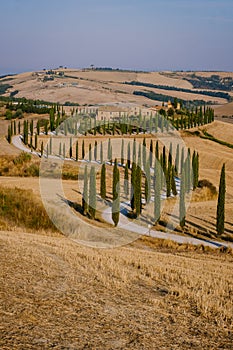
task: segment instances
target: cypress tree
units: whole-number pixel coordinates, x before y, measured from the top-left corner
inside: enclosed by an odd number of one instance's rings
[[[171,154],[169,153],[168,167],[166,173],[165,172],[166,180],[166,191],[167,197],[168,199],[171,195],[171,190],[172,174],[172,163]]]
[[[180,161],[180,146],[178,142],[176,150],[175,166],[175,170],[177,175],[179,174],[179,169],[180,169],[179,165]]]
[[[82,144],[82,159],[86,158],[85,157],[85,144],[83,139]]]
[[[86,215],[87,215],[88,209],[88,179],[87,166],[85,166],[84,175],[84,185],[83,189],[82,204],[83,214]]]
[[[15,136],[17,132],[16,129],[17,131],[16,125],[16,121],[14,119],[14,134]]]
[[[161,213],[161,177],[160,164],[158,160],[156,158],[155,163],[155,171],[154,190],[154,219],[156,223],[159,222]]]
[[[126,163],[124,174],[124,192],[127,198],[128,198],[129,192],[129,182],[128,184],[129,179],[128,168],[128,163]]]
[[[37,149],[38,145],[38,137],[36,133],[35,135],[35,151]]]
[[[49,153],[51,156],[52,152],[52,137],[50,137],[49,149]]]
[[[167,166],[167,159],[166,152],[166,148],[164,145],[163,150],[162,158],[163,162],[162,165],[164,173],[165,174],[166,174]]]
[[[158,161],[159,159],[159,144],[157,139],[156,143],[155,156]]]
[[[18,133],[20,136],[21,130],[21,124],[19,120],[18,125]]]
[[[100,151],[100,163],[103,164],[103,144],[101,140]]]
[[[91,144],[89,144],[89,162],[93,161],[92,160],[92,151]]]
[[[31,151],[32,153],[33,143],[33,138],[31,134],[30,137],[30,145]]]
[[[12,127],[8,126],[8,134],[7,139],[10,144],[12,140],[12,135],[11,128]]]
[[[184,148],[183,146],[181,153],[181,158],[180,167],[180,171],[181,173],[184,167]]]
[[[70,138],[70,142],[69,153],[69,157],[72,158],[72,154],[73,156],[72,151],[72,138]]]
[[[217,206],[217,213],[216,230],[218,235],[222,235],[224,232],[225,224],[224,226],[225,218],[225,199],[226,189],[225,170],[225,162],[222,167],[221,172],[219,187],[218,201]]]
[[[48,135],[48,122],[46,119],[45,124],[45,134]]]
[[[110,147],[110,158],[111,166],[113,164],[112,153],[112,144]]]
[[[40,120],[38,120],[37,123],[37,135],[40,135]]]
[[[95,219],[96,209],[96,180],[95,167],[93,166],[91,167],[90,176],[90,180],[89,197],[89,213],[91,218],[94,219]]]
[[[33,133],[34,126],[33,123],[34,125],[33,120],[31,120],[30,125],[30,133],[32,137]]]
[[[135,204],[136,216],[137,218],[141,213],[142,208],[141,197],[141,176],[141,168],[138,164],[136,168],[136,173],[135,190],[134,196],[135,200]]]
[[[43,155],[44,149],[44,145],[42,140],[41,147],[41,158]]]
[[[120,175],[119,170],[117,166],[117,159],[115,159],[115,161],[113,171],[113,188],[112,190],[113,194],[112,213],[112,219],[114,223],[114,224],[116,227],[119,221],[120,205]]]
[[[138,156],[138,160],[137,165],[141,167],[141,155],[142,151],[141,148],[141,144],[139,144]]]
[[[107,153],[108,159],[110,162],[112,158],[111,151],[111,141],[109,137],[108,144],[108,148]]]
[[[105,162],[103,165],[102,163],[101,172],[101,183],[100,194],[102,199],[106,199],[106,167]]]
[[[150,165],[150,157],[148,157],[148,159],[146,163],[145,174],[145,197],[146,203],[149,203],[151,198],[151,182]]]
[[[175,169],[173,165],[172,167],[171,182],[171,189],[174,196],[178,195],[177,194],[176,184],[175,179]]]
[[[130,169],[131,161],[131,155],[130,144],[128,141],[127,152],[127,163],[128,169]]]
[[[188,148],[188,151],[186,161],[186,167],[185,165],[186,172],[185,176],[186,182],[186,192],[189,192],[191,188],[191,155],[190,148]]]
[[[150,145],[150,167],[152,167],[153,159],[153,141],[151,138]]]
[[[94,154],[94,160],[97,161],[97,141],[95,141]]]
[[[79,151],[78,145],[78,141],[76,141],[76,161],[78,161],[78,149]]]
[[[122,139],[121,148],[121,164],[123,167],[124,161],[124,139]]]
[[[135,206],[135,191],[136,175],[136,165],[133,161],[131,175],[131,208],[134,212]]]
[[[192,158],[192,170],[193,174],[192,181],[193,189],[194,191],[197,186],[196,185],[196,179],[197,173],[196,175],[197,167],[197,160],[196,153],[194,150]]]
[[[143,142],[142,151],[142,155],[143,169],[147,168],[146,167],[146,163],[147,161],[146,157],[147,153],[146,146],[146,141],[144,137]]]
[[[179,219],[182,230],[185,225],[186,212],[185,201],[185,182],[185,171],[183,167],[181,175],[180,192],[179,210]]]
[[[133,146],[133,160],[132,158],[133,163],[136,163],[136,140],[134,137]]]

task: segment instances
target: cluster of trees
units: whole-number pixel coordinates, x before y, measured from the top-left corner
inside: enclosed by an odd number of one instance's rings
[[[134,95],[143,96],[147,98],[152,100],[164,102],[173,101],[174,99],[174,97],[173,96],[156,93],[153,91],[134,91],[133,93]],[[182,99],[180,99],[180,103],[181,102],[183,106],[188,106],[192,105],[193,106],[204,105],[207,103],[203,100],[195,100],[189,101]],[[209,101],[208,104],[211,104],[211,101]]]
[[[121,159],[115,159],[112,177],[112,218],[115,225],[119,222],[120,200],[120,173],[118,167],[120,165],[124,167],[123,195],[130,200],[130,204],[133,214],[137,217],[141,214],[143,206],[142,202],[149,203],[154,198],[154,218],[155,222],[159,222],[161,211],[161,192],[165,187],[167,199],[173,194],[175,197],[178,193],[175,178],[181,171],[180,198],[180,224],[182,228],[185,224],[185,198],[186,194],[197,187],[199,174],[199,158],[198,153],[194,152],[191,157],[190,148],[185,156],[184,148],[180,153],[180,149],[177,145],[175,161],[173,163],[172,150],[172,143],[168,153],[164,146],[160,153],[158,141],[157,140],[155,148],[152,141],[150,143],[150,151],[149,156],[146,147],[146,140],[144,139],[142,144],[139,145],[137,150],[136,140],[134,138],[132,150],[129,142],[125,150],[124,140],[122,140],[121,149]],[[103,162],[102,147],[100,147],[100,159],[102,158],[101,176],[100,183],[100,195],[102,199],[106,200],[106,164]],[[87,196],[87,184],[88,180],[84,178],[83,205],[83,212],[87,214],[88,205],[86,200]],[[107,155],[112,165],[112,148],[110,139],[109,138]],[[89,160],[93,159],[89,152]],[[127,159],[125,159],[125,155],[127,149]],[[95,151],[97,145],[95,143]],[[96,159],[96,151],[94,157]]]
[[[194,88],[198,88],[214,90],[228,91],[232,91],[233,87],[233,81],[232,77],[227,77],[221,78],[218,74],[214,74],[209,77],[207,77],[199,76],[193,73],[193,74],[185,78],[187,80],[192,84]]]
[[[17,111],[20,111],[22,116],[22,113],[33,113],[42,115],[43,114],[48,114],[53,106],[47,104],[46,102],[38,101],[23,99],[18,99],[12,98],[11,100],[7,102],[6,106],[8,113],[11,112],[11,118],[15,118],[19,117],[17,115]],[[16,113],[12,113],[14,110]]]
[[[199,94],[212,97],[228,99],[226,100],[230,101],[231,99],[231,95],[230,97],[229,93],[217,91],[196,90],[194,90],[176,87],[175,86],[159,85],[148,83],[141,82],[137,81],[132,81],[130,82],[125,82],[125,84],[136,86],[140,86],[153,88],[171,91],[177,91],[194,94]],[[171,98],[173,101],[174,98],[170,96],[170,100]],[[232,83],[233,85],[233,80]]]

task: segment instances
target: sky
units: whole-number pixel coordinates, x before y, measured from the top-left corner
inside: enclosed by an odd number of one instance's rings
[[[92,64],[97,67],[107,67],[127,69],[156,71],[161,70],[220,70],[233,71],[233,0],[64,0],[0,0],[0,74],[15,73],[52,68],[62,65],[71,68],[81,68],[88,67]]]

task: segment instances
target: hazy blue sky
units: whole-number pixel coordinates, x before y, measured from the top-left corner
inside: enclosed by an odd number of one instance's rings
[[[65,0],[0,0],[1,19],[0,24],[0,74],[34,70],[65,65],[69,67],[85,67],[89,65],[150,70],[176,70],[180,69],[205,70],[233,70],[233,0]]]

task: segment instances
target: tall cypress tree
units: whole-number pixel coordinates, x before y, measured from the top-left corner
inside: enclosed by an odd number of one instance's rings
[[[35,150],[37,150],[38,142],[38,137],[36,133],[35,135]]]
[[[130,146],[130,142],[128,142],[127,151],[127,163],[128,169],[130,169],[131,161],[131,153]]]
[[[186,189],[185,182],[185,171],[183,167],[181,175],[180,192],[179,210],[179,219],[182,230],[185,225],[186,215],[185,196]]]
[[[97,161],[97,141],[95,141],[94,152],[94,160]]]
[[[105,162],[103,165],[102,163],[101,172],[101,181],[100,194],[102,199],[106,199],[106,167]]]
[[[123,167],[124,161],[124,139],[122,139],[121,148],[121,164]]]
[[[89,145],[89,162],[93,161],[92,160],[92,148],[90,143]]]
[[[143,169],[145,170],[147,159],[146,160],[147,156],[146,144],[146,140],[144,137],[143,141],[142,150],[142,155]]]
[[[156,158],[155,163],[155,170],[154,189],[154,219],[156,223],[160,220],[161,210],[161,169],[160,171],[161,167],[159,162]]]
[[[136,176],[136,163],[134,163],[132,164],[131,177],[131,208],[134,212],[135,206],[135,192]]]
[[[72,138],[70,138],[70,142],[69,153],[70,158],[72,158]]]
[[[157,139],[156,143],[155,154],[156,159],[159,160],[159,143]]]
[[[41,158],[43,156],[44,150],[44,145],[42,141],[41,146]]]
[[[85,166],[84,175],[84,185],[83,189],[82,204],[83,214],[86,215],[87,215],[88,209],[88,179],[87,166]]]
[[[136,216],[138,217],[141,213],[142,208],[141,195],[142,188],[141,183],[141,177],[142,179],[141,172],[142,174],[141,168],[138,164],[137,166],[136,169],[136,173],[135,190],[134,196],[135,200],[135,206]]]
[[[119,170],[117,164],[117,159],[115,159],[115,161],[113,171],[113,185],[112,192],[113,196],[112,211],[112,218],[113,222],[116,227],[119,221],[120,203],[120,175]]]
[[[133,163],[137,164],[136,163],[136,140],[134,137],[133,146],[133,160],[132,158]]]
[[[53,142],[52,137],[50,137],[49,148],[49,154],[51,155],[53,152]]]
[[[110,162],[112,158],[111,149],[111,140],[109,137],[108,144],[108,150],[107,153],[108,159]]]
[[[189,192],[191,188],[191,155],[190,148],[188,148],[188,150],[185,167],[186,171],[185,177],[186,181],[186,192]]]
[[[180,172],[182,172],[184,167],[184,148],[183,146],[181,153],[180,169]]]
[[[103,164],[103,144],[101,140],[100,151],[100,163]]]
[[[172,170],[171,181],[171,189],[174,196],[178,195],[177,194],[176,184],[175,179],[175,170],[174,166],[172,166]]]
[[[76,141],[76,161],[78,161],[78,153],[79,149],[78,145],[78,141]]]
[[[150,165],[150,157],[148,157],[148,159],[146,163],[145,174],[145,197],[146,203],[149,203],[151,198],[151,182]]]
[[[142,155],[141,157],[142,151],[142,147],[140,143],[139,145],[138,156],[138,160],[137,165],[141,167],[141,161]]]
[[[222,167],[220,179],[219,188],[218,200],[217,207],[217,216],[216,227],[217,233],[218,235],[222,235],[224,232],[225,224],[224,226],[225,218],[225,199],[226,189],[225,170],[225,162]]]
[[[8,133],[7,140],[10,144],[12,140],[12,134],[11,127],[9,124],[8,129]]]
[[[128,163],[126,163],[124,174],[124,192],[127,198],[128,198],[129,192],[129,181],[128,183],[129,179],[128,168]]]
[[[150,167],[152,167],[153,161],[153,141],[151,138],[150,145]]]
[[[89,213],[91,218],[94,219],[95,219],[96,211],[96,180],[95,167],[93,166],[91,167],[90,176],[90,181],[89,198]]]
[[[86,158],[85,157],[85,144],[83,139],[82,146],[82,159]]]

